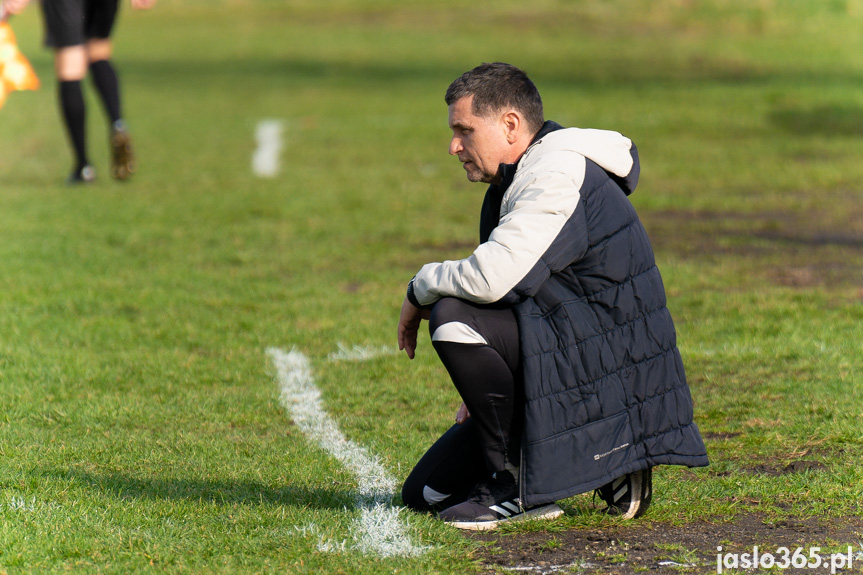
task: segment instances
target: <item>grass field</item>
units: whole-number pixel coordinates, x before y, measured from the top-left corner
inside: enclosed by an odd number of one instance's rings
[[[786,0],[500,1],[484,7],[445,1],[345,0],[164,0],[147,14],[123,11],[115,39],[125,107],[140,159],[138,175],[125,184],[109,180],[106,123],[89,89],[90,149],[100,179],[88,188],[63,186],[71,161],[57,111],[50,53],[41,48],[41,22],[35,5],[13,21],[18,40],[44,82],[40,92],[12,94],[0,114],[0,573],[501,573],[508,564],[549,569],[567,551],[565,572],[591,569],[582,560],[604,563],[606,572],[635,572],[656,567],[623,544],[650,533],[683,533],[697,525],[804,525],[792,538],[759,542],[863,553],[863,26],[863,2]],[[425,336],[413,363],[395,353],[395,327],[407,280],[426,262],[465,257],[476,242],[482,187],[467,183],[456,160],[449,157],[444,91],[451,80],[482,61],[509,61],[527,70],[543,93],[547,117],[568,125],[619,130],[637,142],[642,162],[641,186],[632,198],[653,241],[712,466],[700,470],[660,468],[651,511],[630,526],[602,515],[588,494],[563,502],[567,515],[553,525],[521,525],[489,538],[468,537],[426,516],[399,513],[406,535],[422,554],[386,557],[362,546],[363,478],[309,437],[280,397],[280,380],[269,349],[294,350],[308,358],[323,407],[347,439],[366,450],[398,484],[451,419],[459,401]],[[718,535],[699,546],[681,539],[652,545],[652,558],[674,560],[684,572],[715,572],[715,547],[731,548],[735,537]],[[284,123],[282,170],[274,179],[255,178],[250,166],[256,125],[267,118]],[[566,539],[583,532],[614,534],[617,552],[583,556]],[[340,351],[374,350],[360,359]],[[519,548],[540,559],[520,561]]]

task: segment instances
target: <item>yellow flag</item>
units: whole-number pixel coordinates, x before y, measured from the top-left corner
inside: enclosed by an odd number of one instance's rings
[[[18,90],[36,90],[39,86],[39,81],[29,62],[19,51],[15,37],[11,28],[7,22],[0,22],[0,108],[10,92]]]

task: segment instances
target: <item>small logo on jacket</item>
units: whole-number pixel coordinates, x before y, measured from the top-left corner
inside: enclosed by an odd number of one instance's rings
[[[629,443],[625,443],[608,451],[604,453],[594,455],[594,460],[597,461],[611,454],[627,447],[631,444]]]

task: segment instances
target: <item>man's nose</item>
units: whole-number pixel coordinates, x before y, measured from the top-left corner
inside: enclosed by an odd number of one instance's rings
[[[449,150],[449,155],[457,155],[463,148],[462,144],[460,139],[453,137],[450,143]]]

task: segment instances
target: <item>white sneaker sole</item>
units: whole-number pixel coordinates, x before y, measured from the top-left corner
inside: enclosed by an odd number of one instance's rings
[[[642,472],[630,474],[630,488],[632,492],[630,496],[630,504],[628,509],[620,515],[624,519],[633,519],[640,509],[641,500],[639,496],[642,490]]]
[[[564,514],[564,511],[555,503],[535,508],[525,512],[509,517],[491,521],[460,521],[448,522],[447,524],[460,529],[476,531],[483,531],[493,529],[504,523],[527,520],[539,520],[554,519]]]
[[[640,516],[647,510],[651,496],[652,476],[652,470],[648,470],[624,476],[615,481],[614,487],[615,491],[614,498],[616,500],[625,495],[629,489],[631,489],[630,502],[627,509],[617,508],[617,515],[624,519],[633,519]],[[629,481],[628,487],[626,481],[627,477]],[[644,483],[645,478],[649,481]]]

